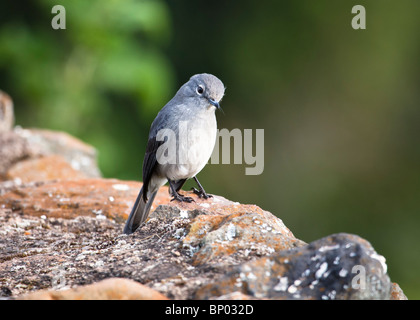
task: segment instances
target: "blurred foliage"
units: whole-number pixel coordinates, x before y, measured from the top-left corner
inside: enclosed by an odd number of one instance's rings
[[[141,151],[136,148],[137,140],[127,138],[139,136],[140,131],[133,119],[145,126],[173,92],[173,72],[170,63],[161,51],[171,36],[170,19],[166,4],[160,1],[73,0],[59,2],[66,8],[66,30],[53,30],[50,22],[55,15],[50,12],[56,2],[45,0],[36,1],[2,2],[0,6],[0,87],[14,97],[18,123],[23,126],[35,126],[66,131],[82,138],[97,147],[100,153],[101,170],[108,176],[130,177],[125,172],[126,166],[141,165]]]
[[[265,170],[261,176],[245,176],[244,165],[208,165],[199,176],[207,191],[244,203],[255,203],[279,216],[296,236],[308,242],[332,233],[347,232],[358,234],[369,240],[378,252],[386,257],[391,280],[399,283],[409,298],[420,298],[420,257],[419,253],[420,201],[420,25],[418,0],[378,0],[220,1],[142,1],[82,0],[62,1],[67,13],[67,30],[52,30],[51,25],[53,0],[5,2],[0,3],[0,88],[14,96],[18,124],[67,131],[98,147],[101,170],[105,176],[139,180],[148,129],[156,113],[191,75],[202,72],[214,73],[228,87],[222,104],[225,114],[217,114],[220,128],[265,129]],[[367,15],[367,30],[351,29],[351,8],[357,4],[365,5]]]

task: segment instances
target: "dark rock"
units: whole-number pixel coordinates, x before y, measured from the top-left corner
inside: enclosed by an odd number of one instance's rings
[[[221,279],[198,290],[195,298],[204,299],[224,295],[234,291],[239,291],[244,294],[259,298],[292,299],[389,299],[391,287],[384,258],[376,253],[370,244],[365,240],[357,236],[348,234],[336,234],[313,242],[303,247],[284,251],[250,262],[242,264]]]

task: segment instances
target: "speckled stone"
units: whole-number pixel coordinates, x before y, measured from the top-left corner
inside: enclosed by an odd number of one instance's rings
[[[254,261],[242,264],[217,282],[202,287],[196,294],[196,298],[203,299],[225,295],[234,291],[239,291],[246,295],[258,298],[285,299],[316,299],[323,300],[346,299],[390,299],[391,285],[384,258],[375,252],[369,242],[355,235],[341,233],[326,237],[299,248],[280,252]]]
[[[366,240],[351,234],[335,234],[308,244],[296,238],[279,218],[255,205],[238,204],[216,195],[208,200],[201,199],[189,192],[181,192],[194,198],[195,202],[187,203],[171,202],[167,187],[160,188],[149,218],[144,225],[130,236],[122,234],[124,224],[141,184],[136,182],[111,179],[80,179],[72,181],[54,181],[30,183],[19,185],[7,182],[0,183],[0,297],[16,297],[39,290],[48,290],[51,296],[58,296],[55,291],[77,288],[77,296],[84,296],[84,286],[114,277],[131,279],[161,293],[170,299],[383,299],[393,298],[398,299],[404,295],[392,292],[384,258],[378,254]],[[116,286],[115,297],[128,297],[130,293],[124,293],[125,286]]]

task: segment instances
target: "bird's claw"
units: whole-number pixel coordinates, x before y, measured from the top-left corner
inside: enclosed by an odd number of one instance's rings
[[[185,196],[183,196],[179,194],[175,195],[173,195],[173,199],[172,197],[171,201],[177,200],[175,201],[183,202],[192,203],[190,202],[195,202],[195,200],[193,198]]]
[[[200,198],[208,199],[209,198],[213,197],[212,195],[208,194],[203,190],[199,190],[193,187],[191,190]]]

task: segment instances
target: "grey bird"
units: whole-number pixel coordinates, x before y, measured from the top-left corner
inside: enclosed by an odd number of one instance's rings
[[[185,202],[195,201],[190,197],[184,196],[178,193],[187,179],[194,178],[200,190],[193,188],[194,192],[201,198],[207,199],[212,196],[206,193],[196,176],[201,171],[208,161],[213,151],[217,135],[217,126],[215,110],[220,108],[219,104],[225,92],[223,82],[213,75],[203,73],[192,76],[189,81],[182,86],[175,95],[160,111],[151,125],[143,165],[143,185],[138,195],[123,231],[126,234],[131,234],[146,221],[155,197],[160,187],[169,182],[170,190],[174,200]]]

